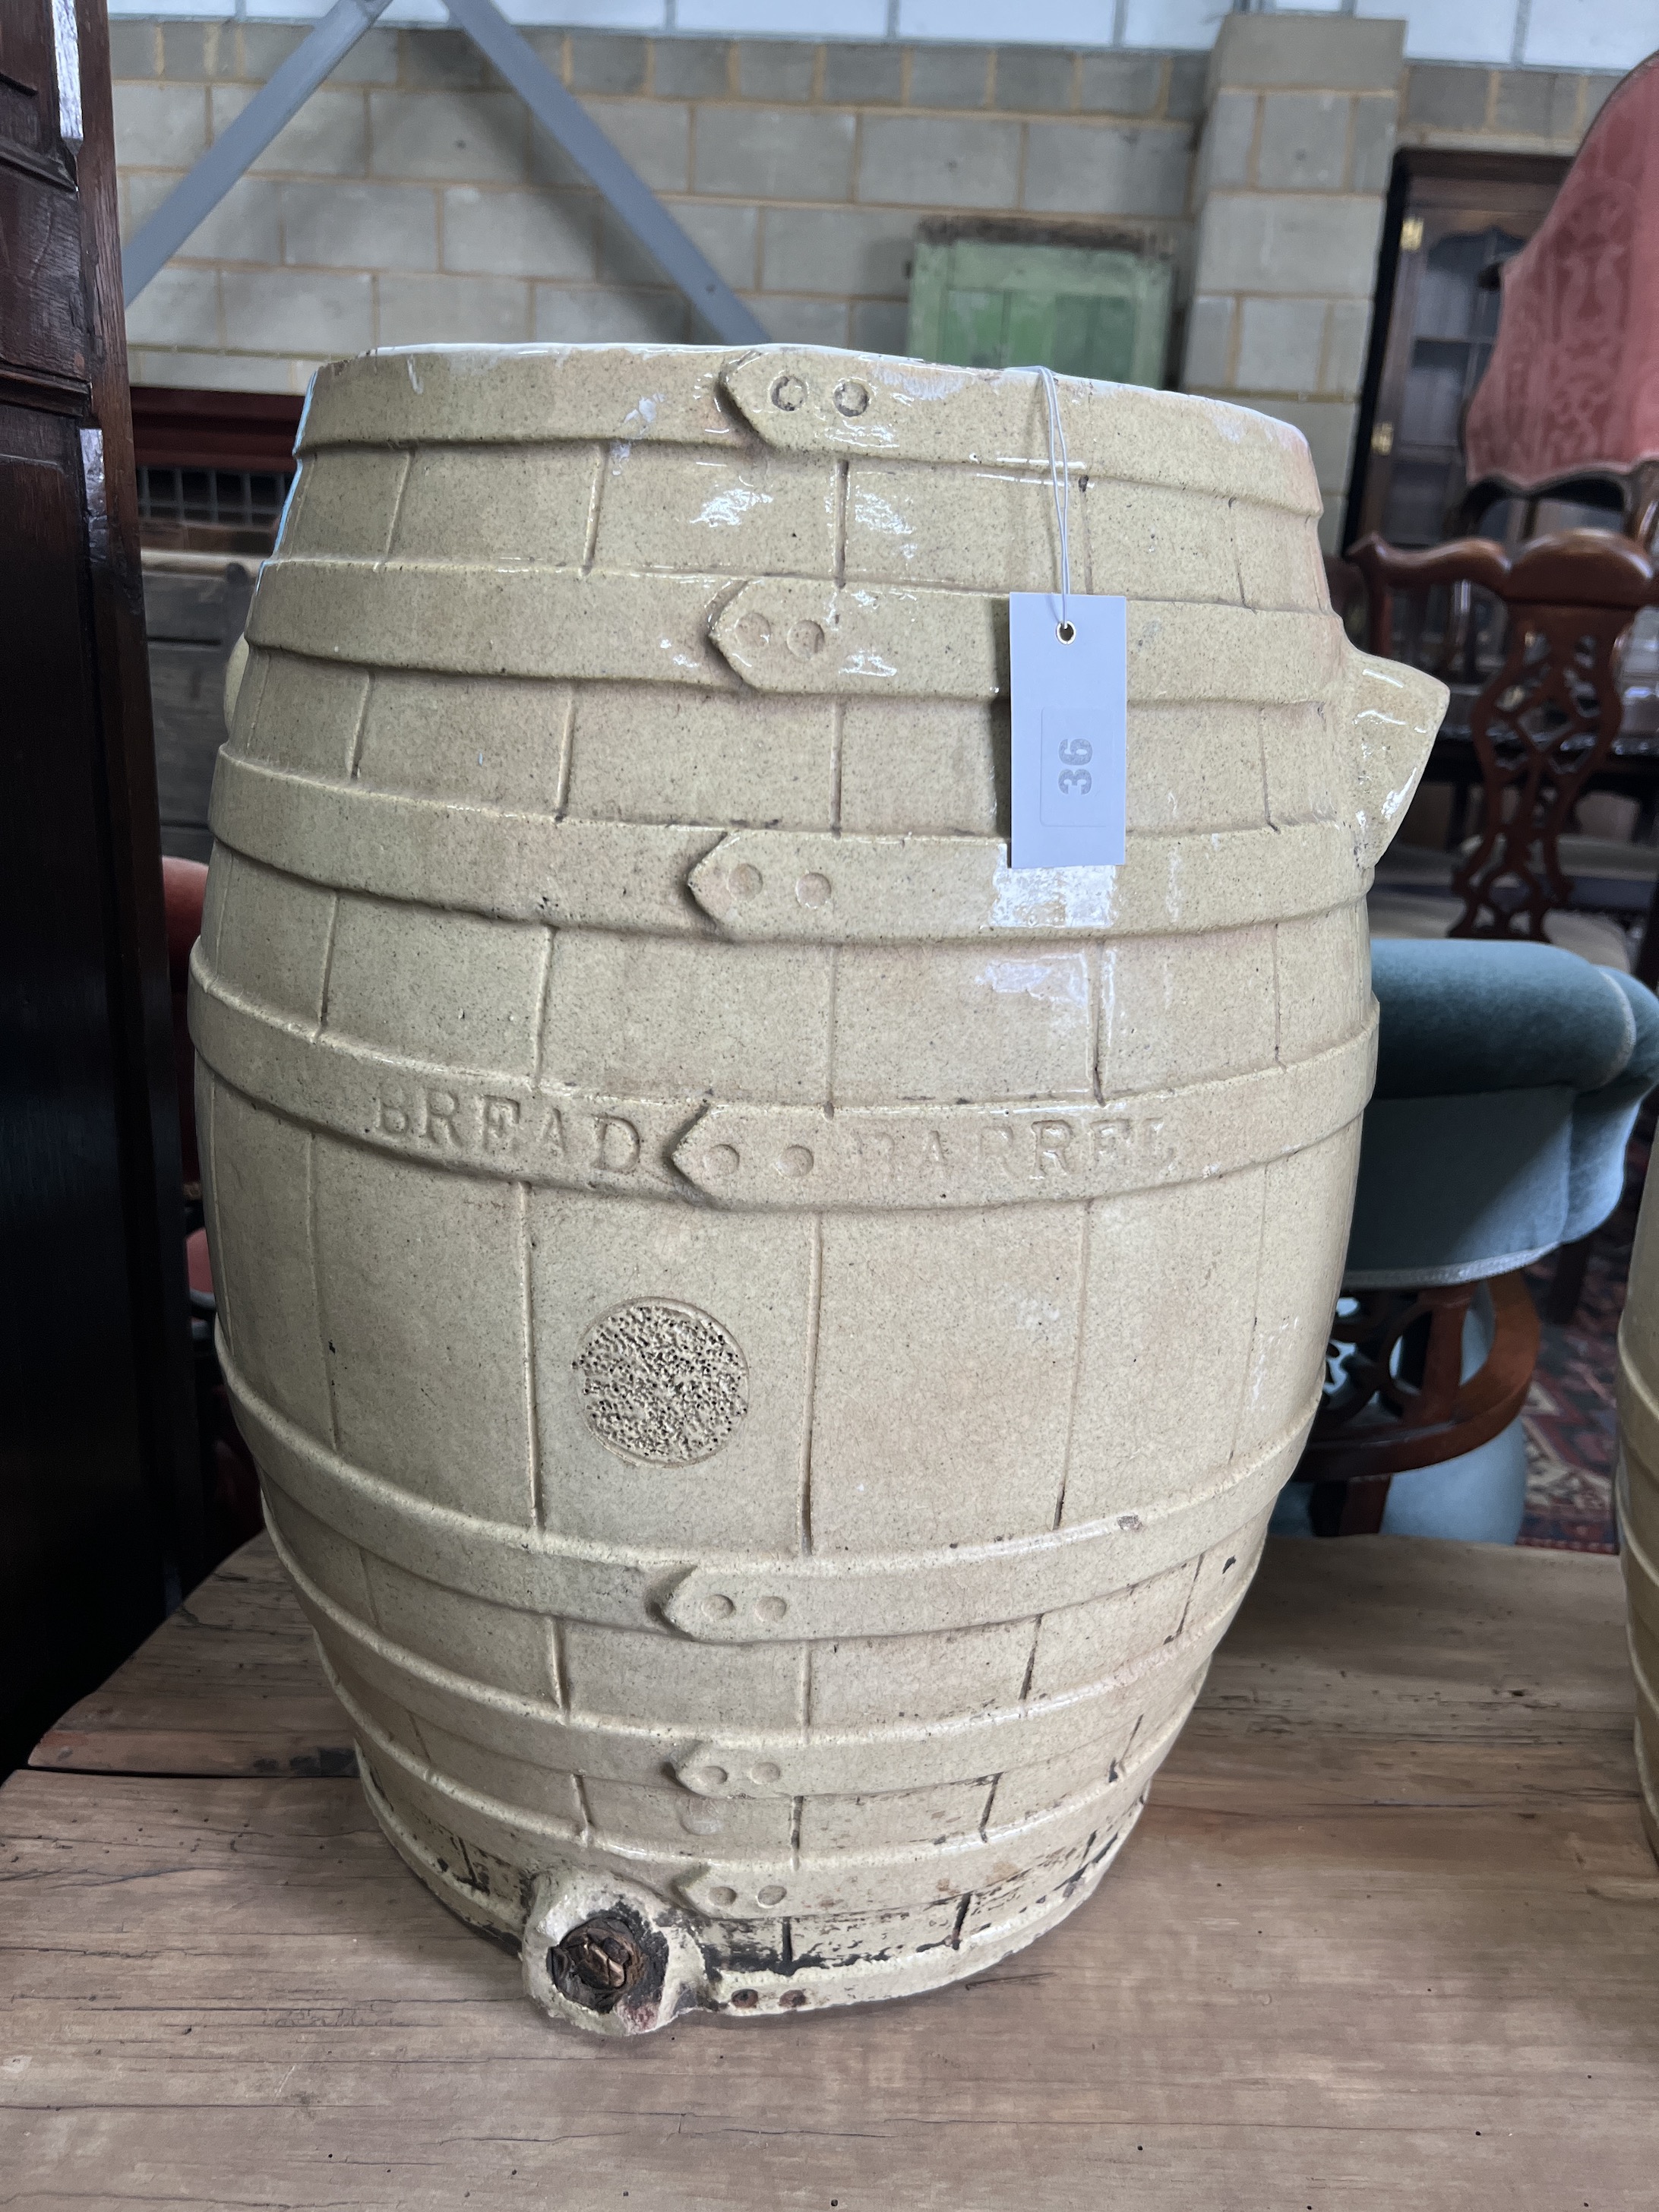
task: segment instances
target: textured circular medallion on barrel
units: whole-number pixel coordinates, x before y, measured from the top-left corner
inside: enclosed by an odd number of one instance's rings
[[[747,1409],[747,1370],[737,1341],[718,1322],[696,1308],[667,1300],[645,1300],[621,1305],[603,1316],[588,1332],[574,1365],[580,1379],[584,1414],[595,1433],[611,1450],[636,1462],[666,1466],[692,1464],[718,1452]]]

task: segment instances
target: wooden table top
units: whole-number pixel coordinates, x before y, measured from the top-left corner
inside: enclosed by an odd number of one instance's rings
[[[1659,1872],[1638,1829],[1620,1572],[1604,1558],[1380,1538],[1273,1545],[1141,1821],[1098,1893],[1057,1931],[967,1984],[901,2003],[754,2022],[698,2019],[624,2045],[553,2028],[520,1996],[516,1960],[459,1925],[402,1867],[368,1815],[299,1615],[263,1539],[238,1553],[98,1692],[71,1711],[0,1793],[8,1909],[0,1917],[0,2206],[346,2207],[653,2212],[1650,2212],[1659,2192]]]

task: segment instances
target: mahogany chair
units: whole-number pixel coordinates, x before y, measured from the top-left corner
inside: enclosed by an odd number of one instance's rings
[[[1544,495],[1572,496],[1589,480],[1616,492],[1623,506],[1623,532],[1636,544],[1649,545],[1659,520],[1659,381],[1651,372],[1659,341],[1659,55],[1640,64],[1616,87],[1592,123],[1546,217],[1527,245],[1501,268],[1502,313],[1488,368],[1469,402],[1463,429],[1467,478],[1475,500],[1501,492],[1533,503]]]
[[[1524,1516],[1527,1462],[1518,1418],[1538,1356],[1540,1320],[1521,1271],[1544,1255],[1585,1237],[1613,1210],[1624,1191],[1626,1146],[1642,1100],[1659,1079],[1659,999],[1633,978],[1535,942],[1383,939],[1373,945],[1373,981],[1380,1012],[1376,1088],[1364,1120],[1355,1202],[1323,1396],[1302,1461],[1274,1511],[1277,1532],[1329,1536],[1383,1531],[1512,1542]]]
[[[1659,602],[1650,553],[1659,514],[1659,56],[1633,70],[1603,105],[1538,231],[1496,274],[1504,301],[1491,359],[1462,425],[1468,495],[1451,527],[1467,530],[1501,497],[1521,502],[1528,541],[1511,549],[1476,535],[1411,553],[1368,536],[1333,575],[1333,602],[1356,571],[1364,580],[1370,649],[1435,668],[1453,694],[1428,775],[1455,790],[1448,844],[1462,849],[1449,884],[1459,905],[1449,936],[1539,942],[1550,916],[1570,906],[1647,917],[1635,972],[1644,983],[1659,982],[1659,873],[1644,882],[1639,859],[1601,881],[1565,867],[1560,844],[1581,800],[1596,788],[1636,796],[1650,815],[1659,795],[1659,750],[1626,721],[1620,667],[1637,613]],[[1488,1285],[1495,1331],[1486,1365],[1465,1379],[1462,1349],[1469,1307],[1425,1273],[1415,1290],[1367,1290],[1340,1328],[1349,1332],[1343,1386],[1327,1396],[1308,1461],[1323,1467],[1315,1520],[1375,1527],[1392,1471],[1449,1459],[1503,1427],[1498,1413],[1523,1393],[1537,1340],[1520,1281]],[[1593,1221],[1581,1206],[1561,1235],[1547,1317],[1570,1320],[1583,1276]],[[1623,531],[1574,529],[1532,537],[1541,501],[1586,501],[1617,505]],[[1468,798],[1477,787],[1485,802],[1478,838],[1464,845]]]
[[[1395,1477],[1425,1467],[1446,1465],[1498,1438],[1519,1416],[1530,1388],[1541,1339],[1539,1315],[1521,1270],[1511,1270],[1487,1280],[1359,1291],[1344,1301],[1354,1310],[1339,1314],[1331,1328],[1332,1352],[1342,1363],[1322,1401],[1295,1479],[1310,1485],[1310,1522],[1316,1536],[1380,1534]],[[1474,1310],[1483,1286],[1491,1304],[1491,1329],[1484,1355],[1472,1374],[1464,1374]]]
[[[1616,533],[1574,529],[1537,538],[1510,556],[1493,540],[1468,538],[1418,552],[1400,551],[1373,533],[1351,550],[1349,559],[1367,586],[1369,648],[1387,657],[1395,655],[1395,594],[1413,602],[1417,617],[1409,658],[1431,666],[1455,689],[1448,743],[1466,744],[1486,802],[1480,836],[1453,874],[1452,890],[1464,902],[1449,935],[1546,939],[1545,917],[1572,902],[1575,886],[1562,867],[1559,844],[1580,799],[1613,770],[1638,773],[1636,763],[1616,757],[1624,708],[1619,679],[1621,654],[1638,612],[1659,602],[1659,573],[1642,547]],[[1637,971],[1645,981],[1659,976],[1659,934],[1650,918]],[[1435,588],[1444,587],[1444,611],[1437,633],[1423,624],[1419,610]],[[1497,609],[1496,622],[1482,623],[1477,592]],[[1659,783],[1659,757],[1642,766]]]

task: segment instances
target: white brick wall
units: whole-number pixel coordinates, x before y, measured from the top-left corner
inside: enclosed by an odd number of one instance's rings
[[[1212,45],[1226,0],[497,0],[509,19],[522,24],[719,36],[1033,44],[1077,46],[1204,50]],[[1407,58],[1595,70],[1626,70],[1659,45],[1659,9],[1651,0],[1310,0],[1302,14],[1345,13],[1406,21]],[[241,9],[206,0],[110,0],[110,15],[301,22],[321,17],[330,0],[247,0]],[[437,0],[396,0],[383,21],[389,24],[441,24],[447,19]]]
[[[1205,69],[1200,56],[866,43],[709,41],[532,31],[536,46],[776,337],[903,350],[910,261],[919,222],[930,215],[975,210],[1108,221],[1185,258],[1190,161]],[[684,305],[466,41],[452,31],[372,31],[132,307],[128,324],[137,382],[300,390],[319,359],[381,343],[685,337],[690,329]],[[130,237],[303,34],[298,28],[156,18],[112,26],[123,234]]]
[[[1364,23],[1338,15],[1311,25],[1255,15],[1231,18],[1211,59],[1212,98],[1196,171],[1197,230],[1194,290],[1182,380],[1187,388],[1241,400],[1295,424],[1308,439],[1327,506],[1321,532],[1328,550],[1340,549],[1352,429],[1365,356],[1372,294],[1402,77],[1397,22]]]

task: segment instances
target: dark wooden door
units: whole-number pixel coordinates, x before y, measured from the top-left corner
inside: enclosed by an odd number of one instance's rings
[[[1485,369],[1498,319],[1499,294],[1482,276],[1526,243],[1547,212],[1568,163],[1551,157],[1432,155],[1409,150],[1399,155],[1389,212],[1347,527],[1349,543],[1374,530],[1401,547],[1440,543],[1465,493],[1462,439],[1462,414]]]
[[[106,29],[101,1],[3,0],[0,7],[0,1766],[26,1754],[34,1734],[132,1647],[197,1571],[200,1528],[182,1255],[182,1208],[119,276]]]

